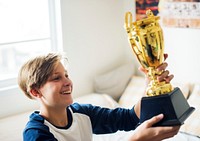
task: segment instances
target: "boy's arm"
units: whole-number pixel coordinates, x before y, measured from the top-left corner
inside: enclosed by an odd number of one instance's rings
[[[130,109],[118,108],[113,109],[98,107],[100,106],[94,106],[90,104],[80,104],[82,105],[75,103],[77,104],[73,104],[73,111],[77,112],[82,113],[89,116],[92,125],[93,133],[98,134],[114,133],[115,132],[119,130],[123,130],[128,131],[133,130],[137,127],[139,120],[134,110],[134,108]]]
[[[46,141],[44,140],[53,141],[57,141],[57,140],[49,131],[48,134],[45,130],[41,130],[32,128],[31,129],[25,130],[23,133],[23,141],[39,141],[37,140],[42,141]]]

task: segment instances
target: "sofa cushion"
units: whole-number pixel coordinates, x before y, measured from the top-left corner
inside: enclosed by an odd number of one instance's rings
[[[130,108],[136,104],[145,94],[146,84],[145,78],[141,76],[132,76],[132,77],[125,90],[119,100],[119,104],[124,107],[129,108]],[[188,98],[190,93],[191,85],[190,83],[173,82],[172,81],[172,86],[175,87],[179,87],[181,90],[185,98]]]
[[[180,130],[183,132],[194,135],[200,137],[200,84],[195,84],[195,85],[190,97],[189,96],[188,102],[190,105],[191,106],[195,108],[195,110],[188,118],[185,122],[185,123],[181,128]]]
[[[128,63],[114,69],[110,71],[97,76],[94,79],[94,91],[97,93],[105,93],[109,95],[115,99],[116,100],[118,100],[121,95],[127,86],[128,82],[129,82],[131,77],[134,73],[134,67],[133,63]]]
[[[110,96],[106,94],[91,93],[83,96],[81,96],[79,97],[74,99],[74,103],[75,102],[82,104],[92,104],[92,105],[104,107],[113,109],[114,108],[119,107],[119,104]]]

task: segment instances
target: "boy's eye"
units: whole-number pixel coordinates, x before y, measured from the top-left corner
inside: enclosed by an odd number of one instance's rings
[[[57,76],[52,79],[54,80],[59,80],[60,78],[60,76]]]

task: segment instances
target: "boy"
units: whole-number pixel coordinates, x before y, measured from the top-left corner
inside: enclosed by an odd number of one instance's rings
[[[37,100],[40,104],[40,110],[35,112],[30,115],[30,119],[25,128],[23,134],[24,141],[34,141],[38,140],[45,141],[45,140],[52,141],[92,141],[92,134],[100,134],[113,133],[119,130],[131,131],[135,129],[139,121],[138,116],[139,118],[140,101],[131,109],[118,108],[114,109],[102,108],[88,104],[84,104],[73,103],[72,94],[73,85],[68,75],[68,73],[65,67],[61,62],[67,58],[55,53],[49,53],[48,55],[40,56],[34,58],[25,63],[19,71],[18,82],[19,86],[28,98]],[[135,141],[160,140],[174,136],[178,131],[180,127],[152,127],[153,124],[160,121],[163,117],[163,115],[158,115],[140,125],[137,129],[135,133],[129,140]],[[170,76],[168,71],[163,71],[162,75],[158,76],[160,80],[170,81],[174,76]],[[165,70],[167,64],[163,63],[158,69]]]

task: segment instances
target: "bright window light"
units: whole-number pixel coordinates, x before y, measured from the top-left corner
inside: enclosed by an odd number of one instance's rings
[[[46,53],[51,51],[55,51],[59,50],[58,43],[58,34],[57,30],[59,25],[55,20],[59,19],[56,14],[57,14],[55,10],[60,10],[55,8],[56,4],[59,0],[0,0],[0,20],[1,18],[0,27],[0,82],[12,78],[16,78],[19,69],[24,62],[24,61],[33,56],[37,54]]]

